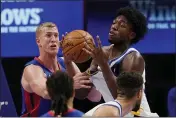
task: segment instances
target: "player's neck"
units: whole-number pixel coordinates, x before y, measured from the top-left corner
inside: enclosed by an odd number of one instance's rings
[[[73,98],[70,98],[67,103],[68,109],[73,109]]]
[[[125,44],[114,44],[114,45],[111,50],[110,57],[110,59],[116,58],[117,57],[123,53],[123,52],[129,48],[129,46],[126,42]]]
[[[130,44],[126,42],[126,43],[113,44],[115,45],[113,47],[114,51],[123,52],[127,49],[129,48]]]
[[[117,98],[117,100],[120,104],[122,107],[122,116],[123,116],[127,114],[131,111],[132,111],[132,110],[134,106],[131,100],[127,100],[122,98]]]
[[[57,64],[57,56],[55,55],[54,56],[45,53],[45,54],[40,54],[40,56],[38,57],[42,62],[44,64],[44,66],[46,66],[47,68],[50,69],[51,71],[56,71],[56,69],[58,67],[58,64]],[[57,67],[56,67],[57,66]]]

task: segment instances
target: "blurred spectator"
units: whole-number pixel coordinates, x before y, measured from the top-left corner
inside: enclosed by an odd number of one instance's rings
[[[176,86],[172,88],[171,88],[168,93],[168,116],[171,117],[176,117]]]

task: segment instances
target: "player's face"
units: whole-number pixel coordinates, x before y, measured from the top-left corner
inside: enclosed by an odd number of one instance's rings
[[[121,16],[116,17],[116,19],[114,19],[113,24],[111,26],[109,34],[109,42],[112,44],[120,44],[125,42],[129,42],[133,37],[134,39],[134,33],[132,31],[132,27],[124,16],[120,15]]]
[[[142,90],[140,90],[136,96],[135,100],[135,104],[133,110],[134,111],[138,111],[140,108],[140,106],[142,98]]]
[[[44,27],[40,35],[39,40],[39,45],[40,47],[43,51],[53,55],[54,54],[55,56],[58,52],[59,46],[59,33],[57,27],[47,28],[49,27]]]

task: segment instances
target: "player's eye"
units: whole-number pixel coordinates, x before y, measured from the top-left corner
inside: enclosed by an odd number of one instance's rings
[[[47,38],[49,38],[53,35],[50,34],[46,34]]]

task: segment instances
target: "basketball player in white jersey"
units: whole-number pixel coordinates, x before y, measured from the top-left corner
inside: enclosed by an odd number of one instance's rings
[[[86,113],[85,112],[85,116],[94,116],[111,117],[116,117],[114,116],[122,117],[124,116],[133,110],[139,109],[141,101],[143,88],[143,79],[141,75],[141,74],[134,72],[122,72],[116,79],[117,91],[116,89],[117,95],[117,96],[115,100],[111,101],[98,105]]]
[[[147,31],[147,22],[145,16],[137,10],[133,8],[129,7],[125,7],[118,10],[116,17],[114,20],[110,29],[109,36],[109,41],[112,45],[105,47],[101,48],[101,42],[98,35],[96,38],[98,42],[98,47],[93,48],[95,49],[89,49],[91,48],[87,45],[83,50],[85,51],[92,56],[93,60],[92,65],[88,71],[87,71],[89,74],[93,72],[94,73],[95,71],[95,75],[92,76],[91,79],[97,90],[99,90],[103,97],[106,103],[107,102],[113,100],[116,98],[117,94],[116,89],[117,91],[116,79],[115,79],[119,74],[119,73],[124,71],[131,72],[135,71],[140,73],[143,77],[145,84],[145,63],[143,58],[139,52],[135,49],[130,47],[132,46],[131,45],[136,43],[142,39],[146,33]],[[156,114],[152,114],[149,107],[144,91],[143,89],[143,94],[142,101],[140,106],[143,110],[140,112],[138,111],[130,113],[126,116],[132,116],[136,115],[141,116],[141,115],[146,116],[152,116],[152,115],[156,116]]]

